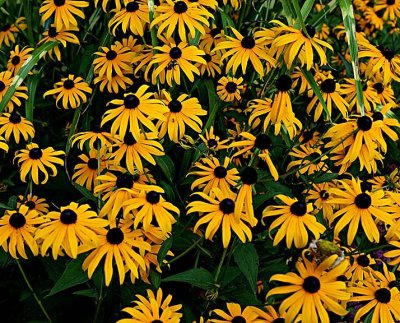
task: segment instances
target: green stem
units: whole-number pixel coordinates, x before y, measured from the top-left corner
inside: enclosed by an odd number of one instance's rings
[[[216,283],[218,282],[219,274],[220,274],[223,263],[227,254],[228,248],[224,248],[224,249],[221,259],[217,268],[217,270],[214,278],[214,282]]]
[[[176,261],[184,256],[197,246],[200,242],[202,242],[204,238],[202,237],[196,241],[187,249],[177,256],[172,259],[172,260],[168,262],[168,266],[169,265]]]
[[[35,292],[26,275],[18,259],[16,259],[16,262],[19,269],[23,278],[29,289],[33,295],[36,301],[42,312],[50,323],[52,322],[52,321],[50,317],[44,307],[41,301]]]
[[[100,313],[101,306],[103,301],[103,292],[104,278],[101,279],[100,289],[97,300],[96,310],[93,323],[99,322],[98,321]]]

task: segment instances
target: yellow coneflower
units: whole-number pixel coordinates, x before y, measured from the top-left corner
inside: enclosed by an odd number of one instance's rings
[[[22,65],[31,57],[31,53],[34,49],[30,47],[25,47],[20,50],[20,49],[19,45],[16,45],[14,49],[10,53],[10,57],[7,64],[7,69],[13,73],[14,75],[17,74]]]
[[[252,306],[246,306],[242,311],[240,304],[232,303],[227,303],[226,306],[228,310],[228,313],[226,313],[220,309],[214,309],[213,312],[220,317],[217,319],[211,319],[209,323],[229,323],[231,322],[236,323],[240,323],[244,322],[249,323],[256,323],[260,322],[258,319],[258,315],[257,308]]]
[[[90,149],[97,149],[99,144],[102,147],[110,147],[116,140],[110,133],[106,131],[99,125],[95,124],[91,131],[81,132],[77,133],[71,137],[71,144],[73,147],[76,143],[81,151],[87,142]]]
[[[107,110],[102,117],[101,126],[110,121],[113,120],[111,127],[111,134],[116,135],[123,139],[127,132],[131,132],[136,141],[140,139],[141,130],[138,123],[147,128],[152,132],[157,133],[157,129],[152,120],[166,120],[165,114],[169,110],[160,99],[151,98],[155,95],[153,92],[147,92],[149,85],[141,85],[139,89],[134,93],[124,93],[124,100],[118,99],[113,100],[108,103],[117,107],[115,108]]]
[[[94,52],[98,57],[94,59],[93,64],[94,70],[96,74],[100,77],[106,76],[108,80],[112,80],[113,71],[114,73],[122,77],[126,71],[132,71],[132,63],[138,59],[135,58],[136,54],[128,47],[124,46],[121,42],[118,41],[112,44],[110,48],[106,47],[101,47],[102,52]]]
[[[360,113],[360,108],[357,96],[356,84],[354,79],[345,78],[344,80],[346,83],[341,85],[341,94],[345,95],[345,99],[349,104],[349,111],[353,110],[356,105],[357,107],[355,113]],[[364,107],[367,112],[375,110],[376,105],[379,104],[379,98],[376,91],[371,83],[372,82],[366,82],[363,87],[363,103]]]
[[[100,76],[96,76],[94,79],[94,84],[100,83],[99,87],[100,91],[100,92],[104,92],[105,89],[110,93],[118,94],[121,90],[126,91],[128,87],[129,86],[133,85],[134,81],[132,80],[133,68],[131,73],[127,71],[124,71],[124,75],[118,75],[113,73],[111,79],[111,80],[107,78],[107,75]]]
[[[335,185],[330,182],[325,183],[316,184],[314,183],[312,184],[312,188],[303,192],[303,194],[307,194],[306,197],[306,202],[310,203],[312,202],[315,207],[315,214],[321,211],[324,218],[328,222],[329,226],[332,222],[332,218],[334,211],[334,205],[328,202],[332,199],[332,195],[330,189]]]
[[[388,84],[384,84],[379,77],[376,77],[374,83],[372,83],[372,87],[374,88],[377,93],[379,104],[384,105],[389,104],[393,107],[397,105],[395,95],[390,83]]]
[[[26,205],[29,209],[30,210],[34,210],[38,212],[38,213],[42,215],[46,215],[48,213],[49,205],[46,200],[45,198],[40,198],[37,196],[28,194],[25,198],[22,194],[18,196],[17,204],[17,208],[18,208],[22,205]]]
[[[207,64],[205,65],[201,63],[196,63],[195,66],[199,69],[200,73],[200,75],[204,76],[206,75],[213,78],[220,74],[221,74],[221,69],[219,65],[221,56],[218,52],[212,52],[208,51],[205,49],[203,49],[205,53],[204,58]]]
[[[75,44],[80,44],[78,37],[69,31],[78,31],[78,27],[72,27],[68,30],[59,30],[58,32],[56,28],[53,23],[43,34],[44,38],[39,41],[38,44],[44,43],[52,41],[58,41],[63,47],[67,47],[67,43]],[[61,61],[61,56],[60,45],[58,45],[47,52],[49,56],[52,60],[58,59],[56,60]]]
[[[366,279],[368,279],[370,274],[374,271],[371,265],[375,265],[376,263],[375,259],[371,258],[371,256],[363,253],[359,253],[351,255],[352,263],[346,271],[344,275],[352,282],[357,283]]]
[[[15,155],[14,160],[17,159],[17,162],[20,168],[20,177],[22,182],[26,182],[26,176],[29,174],[33,181],[37,185],[44,184],[48,181],[49,175],[47,168],[51,170],[50,176],[57,176],[57,170],[54,164],[57,164],[63,166],[64,164],[64,160],[58,157],[56,157],[66,154],[62,151],[56,151],[51,147],[46,148],[42,149],[35,143],[31,143],[26,145],[26,149],[22,149],[16,152]],[[45,178],[38,178],[41,173]]]
[[[304,174],[311,175],[320,172],[329,172],[329,167],[327,163],[328,159],[327,155],[322,155],[321,149],[317,147],[309,147],[301,145],[297,148],[293,147],[289,154],[291,156],[295,159],[288,163],[287,170],[288,171],[294,167],[298,169],[295,176],[300,176]],[[318,158],[315,162],[314,160]]]
[[[249,59],[251,64],[260,77],[264,76],[264,70],[261,59],[266,61],[270,66],[276,66],[276,61],[267,52],[262,44],[262,40],[257,37],[257,32],[252,36],[242,36],[237,30],[232,27],[231,29],[235,37],[226,36],[227,41],[223,41],[216,45],[213,51],[224,50],[228,50],[221,56],[221,62],[228,58],[230,58],[226,66],[226,72],[227,74],[231,69],[235,75],[240,64],[243,74],[246,74],[247,66]]]
[[[384,10],[383,15],[381,16],[383,20],[395,20],[395,19],[400,17],[400,1],[398,0],[376,0],[375,3],[374,8],[373,8],[375,12],[380,12],[378,11]]]
[[[82,77],[75,77],[70,73],[67,78],[62,78],[61,81],[55,83],[55,89],[46,91],[44,94],[44,97],[50,95],[57,95],[56,102],[57,107],[60,100],[62,100],[62,106],[65,110],[70,108],[75,109],[83,103],[87,103],[87,98],[85,92],[91,95],[92,90]]]
[[[72,258],[77,258],[77,255],[92,249],[96,247],[98,243],[98,235],[106,233],[105,227],[110,224],[107,220],[99,218],[96,212],[90,209],[88,204],[79,205],[78,203],[72,202],[69,205],[60,207],[60,211],[53,211],[48,213],[46,217],[49,221],[41,225],[36,235],[36,239],[42,239],[41,250],[41,255],[45,256],[50,247],[52,250],[52,257],[56,260],[62,251]]]
[[[108,26],[111,30],[115,37],[117,27],[121,26],[123,33],[126,33],[128,29],[135,35],[144,36],[144,28],[146,24],[150,23],[149,16],[149,11],[147,3],[140,0],[134,0],[132,1],[125,1],[125,8],[115,10],[115,15],[109,20]]]
[[[20,17],[12,24],[6,23],[1,25],[0,32],[0,48],[4,42],[7,47],[11,47],[11,43],[15,43],[15,34],[26,29],[27,28],[26,19],[25,17]]]
[[[162,85],[166,82],[170,86],[172,86],[172,81],[179,85],[181,84],[181,70],[186,76],[190,82],[194,82],[194,74],[200,75],[200,71],[193,63],[198,63],[206,65],[207,63],[202,56],[206,53],[203,50],[199,49],[195,46],[190,46],[185,42],[183,41],[177,44],[172,40],[162,46],[156,46],[155,49],[160,52],[156,54],[152,57],[146,69],[146,75],[155,63],[157,66],[152,73],[152,83],[155,84],[158,76]]]
[[[170,38],[175,30],[177,30],[180,38],[183,42],[187,41],[186,27],[188,28],[191,38],[195,38],[196,30],[203,36],[205,32],[204,26],[209,26],[208,18],[213,18],[213,15],[205,8],[195,3],[188,3],[181,0],[175,1],[171,0],[167,0],[155,8],[156,18],[151,22],[150,29],[159,24],[157,33],[159,37],[166,28],[166,37]]]
[[[163,138],[167,133],[171,141],[178,143],[183,137],[187,131],[186,128],[189,127],[199,134],[202,130],[203,121],[199,118],[206,115],[207,111],[202,108],[197,98],[193,97],[191,98],[186,94],[179,95],[177,99],[173,99],[168,91],[162,90],[162,101],[168,108],[170,111],[164,114],[166,121],[159,120],[156,125],[159,130],[159,139]]]
[[[235,100],[241,100],[241,93],[239,93],[243,90],[244,86],[243,84],[242,86],[243,79],[242,77],[238,78],[232,77],[228,77],[224,76],[218,80],[217,89],[217,93],[221,100],[225,102],[231,102]]]
[[[79,26],[75,16],[85,19],[85,16],[82,10],[77,8],[84,8],[89,6],[89,1],[67,0],[44,0],[38,12],[43,15],[41,19],[42,22],[45,22],[49,19],[54,15],[54,21],[56,29],[59,31],[63,29],[63,27],[68,30],[72,26]]]
[[[216,45],[222,41],[223,41],[225,35],[224,30],[213,24],[209,27],[205,26],[206,33],[200,37],[200,41],[199,46],[202,49],[206,52],[208,52],[212,50]]]
[[[138,139],[134,138],[131,132],[127,132],[124,137],[113,145],[117,149],[110,154],[113,159],[114,164],[120,165],[123,160],[123,166],[127,168],[129,172],[133,174],[137,170],[144,173],[144,169],[142,159],[153,165],[157,165],[153,156],[164,156],[164,149],[160,142],[157,141],[157,133],[141,133]]]
[[[26,141],[34,137],[35,131],[33,125],[30,121],[25,118],[21,116],[15,111],[11,113],[3,113],[0,117],[0,135],[4,135],[5,139],[9,142],[12,134],[17,145],[20,141],[21,137]]]
[[[11,98],[8,103],[6,108],[8,112],[12,112],[14,109],[14,105],[19,106],[21,106],[22,103],[20,99],[28,99],[28,95],[26,94],[27,90],[28,90],[26,86],[19,86],[16,90]],[[11,71],[2,71],[4,72],[0,72],[0,101],[2,100],[5,94],[8,90],[10,86],[13,82],[14,78]]]
[[[212,126],[211,125],[210,129],[206,130],[203,136],[201,133],[199,136],[209,150],[216,151],[218,151],[223,149],[227,149],[230,147],[226,144],[229,142],[229,139],[225,139],[221,140],[220,136],[216,135],[214,132],[214,127]]]

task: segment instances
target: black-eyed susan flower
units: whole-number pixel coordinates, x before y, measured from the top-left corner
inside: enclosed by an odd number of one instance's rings
[[[100,92],[104,92],[105,88],[109,93],[113,93],[118,94],[121,90],[126,91],[128,87],[129,86],[133,85],[134,81],[132,80],[133,68],[131,73],[127,71],[124,71],[124,75],[120,75],[113,73],[111,79],[111,80],[107,78],[107,75],[100,76],[96,76],[93,82],[96,84],[100,83],[99,87],[100,91]]]
[[[284,274],[275,274],[270,279],[274,281],[279,281],[289,285],[273,288],[268,292],[267,297],[274,295],[291,294],[284,299],[278,308],[280,312],[286,311],[285,321],[293,322],[300,313],[302,321],[313,322],[330,322],[327,310],[341,316],[348,314],[345,308],[340,302],[349,300],[351,295],[346,289],[346,283],[337,279],[339,276],[343,275],[348,265],[348,261],[343,261],[332,269],[332,266],[338,257],[337,255],[332,255],[318,265],[314,258],[311,262],[304,256],[296,264],[296,268],[299,274],[291,272]]]
[[[147,297],[138,294],[134,296],[139,300],[134,301],[135,306],[125,308],[121,310],[132,317],[118,320],[117,323],[149,323],[154,322],[158,323],[160,322],[177,323],[181,322],[182,314],[178,311],[182,308],[182,304],[174,305],[170,305],[172,300],[172,296],[168,295],[164,299],[162,290],[160,287],[155,295],[151,289],[147,289]]]
[[[0,135],[3,135],[7,141],[10,141],[11,135],[12,135],[17,145],[20,141],[21,137],[26,141],[34,137],[35,131],[32,123],[28,120],[20,115],[15,111],[11,113],[3,113],[0,117]]]
[[[106,147],[99,150],[93,149],[90,150],[88,155],[84,154],[80,154],[78,157],[81,162],[76,164],[74,168],[74,172],[72,176],[72,180],[76,183],[82,186],[87,188],[88,190],[92,190],[96,184],[95,180],[98,175],[105,169],[113,166],[110,160],[110,155],[107,151]]]
[[[104,266],[104,274],[106,287],[110,285],[114,271],[114,266],[116,267],[121,285],[124,283],[126,272],[132,272],[135,277],[139,278],[138,267],[142,267],[145,271],[145,263],[140,253],[142,251],[150,251],[151,247],[149,243],[142,240],[142,235],[139,229],[134,231],[130,229],[131,225],[130,221],[127,221],[118,227],[112,225],[106,232],[98,235],[98,245],[85,259],[82,265],[83,270],[88,272],[88,277],[91,278],[94,272],[99,265],[101,260],[105,257]]]
[[[131,132],[127,132],[121,141],[119,141],[113,145],[116,149],[111,155],[115,164],[120,165],[123,161],[122,165],[127,168],[129,172],[133,174],[137,170],[140,172],[144,172],[143,159],[154,166],[156,163],[154,156],[160,156],[164,155],[164,149],[160,142],[157,141],[157,133],[140,133],[138,141],[134,138]]]
[[[202,192],[194,193],[206,201],[194,201],[189,203],[188,206],[187,214],[194,213],[194,212],[199,213],[200,218],[196,223],[193,231],[196,232],[201,225],[208,223],[204,238],[212,240],[220,227],[222,232],[222,239],[223,247],[227,248],[231,240],[232,230],[240,240],[245,243],[252,240],[252,233],[250,228],[257,224],[257,220],[249,217],[245,212],[239,213],[235,210],[236,198],[236,194],[230,191],[224,192],[215,187],[212,192],[212,197]]]
[[[195,3],[182,1],[182,0],[175,1],[171,0],[167,0],[155,8],[156,18],[151,22],[150,29],[157,25],[158,25],[158,29],[157,33],[159,37],[166,29],[166,38],[170,38],[175,30],[176,30],[181,40],[185,42],[187,41],[187,35],[186,28],[189,29],[190,38],[195,38],[196,30],[203,36],[205,32],[204,26],[209,26],[208,18],[213,18],[213,15],[205,8]]]
[[[31,53],[34,49],[30,47],[25,47],[21,49],[19,45],[16,45],[14,49],[10,53],[10,57],[7,64],[7,69],[13,73],[14,75],[17,74],[22,65],[31,57]]]
[[[46,221],[46,218],[44,217],[35,210],[30,210],[27,205],[22,205],[15,211],[6,210],[5,215],[0,218],[0,244],[4,250],[10,254],[13,258],[18,259],[20,257],[28,259],[24,246],[28,246],[34,256],[38,255],[39,250],[35,235],[38,226]]]
[[[46,22],[48,20],[53,16],[55,26],[58,31],[64,28],[68,30],[72,26],[77,26],[78,24],[76,16],[84,19],[85,15],[81,9],[89,6],[89,1],[67,0],[44,0],[38,12],[43,15],[41,19],[42,22]]]
[[[309,234],[307,230],[311,231],[315,239],[319,239],[320,235],[326,230],[325,226],[318,222],[316,218],[313,214],[313,205],[304,201],[300,201],[294,198],[289,197],[282,194],[279,194],[275,197],[280,200],[284,205],[270,205],[265,208],[262,214],[262,218],[279,216],[271,224],[268,230],[271,231],[279,227],[279,228],[275,234],[273,244],[276,245],[284,239],[288,248],[291,248],[293,241],[296,248],[303,248],[309,243]]]
[[[360,108],[357,97],[357,93],[355,80],[347,78],[345,80],[346,83],[341,85],[342,90],[341,91],[344,96],[345,94],[345,99],[349,104],[349,111],[353,111],[355,106],[357,107],[355,112],[360,114]],[[365,82],[362,89],[363,91],[363,105],[366,111],[371,111],[375,110],[376,105],[379,104],[379,98],[376,91],[373,86],[372,82]]]
[[[11,24],[9,23],[3,23],[0,29],[0,48],[4,43],[7,47],[11,47],[11,43],[15,43],[16,39],[15,38],[15,34],[26,29],[27,28],[26,19],[25,17],[20,17],[15,21],[16,22]]]
[[[390,200],[384,197],[385,194],[383,190],[378,190],[371,192],[368,191],[362,192],[360,179],[352,178],[351,182],[340,180],[341,188],[331,188],[331,192],[334,196],[329,203],[334,203],[341,206],[332,216],[332,220],[340,218],[335,224],[334,235],[337,236],[344,228],[348,227],[347,236],[347,241],[350,246],[355,237],[360,223],[368,240],[372,242],[379,242],[380,236],[378,228],[374,218],[386,224],[393,224],[393,216],[382,209],[390,204]]]
[[[29,209],[30,210],[34,210],[38,212],[38,213],[42,215],[46,215],[47,214],[49,209],[49,205],[46,200],[45,198],[41,198],[35,195],[32,195],[28,194],[25,198],[22,194],[18,196],[17,204],[17,208],[18,208],[22,205],[26,205]]]
[[[115,37],[117,27],[121,26],[123,33],[127,33],[128,29],[135,35],[143,36],[145,27],[146,24],[150,23],[149,16],[149,11],[148,7],[146,3],[140,0],[134,0],[132,1],[125,1],[125,7],[121,9],[115,9],[115,15],[109,20],[108,26],[111,30]]]
[[[255,307],[251,306],[246,306],[242,311],[240,304],[234,303],[227,303],[226,306],[228,311],[226,312],[220,309],[215,309],[211,311],[220,317],[217,319],[211,319],[210,322],[215,323],[225,323],[234,322],[234,323],[238,322],[255,323],[260,322],[258,319],[258,315]]]
[[[326,103],[327,111],[328,115],[325,115],[325,120],[329,119],[332,115],[332,107],[335,107],[339,110],[343,117],[348,117],[349,104],[342,96],[342,90],[341,85],[331,78],[328,78],[320,83],[319,87],[323,98]],[[307,106],[306,110],[309,115],[315,107],[314,116],[314,122],[316,122],[321,116],[323,110],[323,106],[316,95],[314,96]]]
[[[375,82],[372,82],[372,86],[375,90],[377,93],[379,104],[384,105],[389,104],[392,106],[396,106],[396,100],[393,89],[392,88],[390,84],[385,84],[381,82],[379,78],[376,78]]]
[[[303,192],[303,194],[306,194],[306,199],[305,199],[307,203],[312,203],[315,207],[314,213],[317,213],[321,211],[324,218],[330,225],[332,222],[332,218],[334,211],[334,205],[327,202],[333,197],[329,190],[335,185],[331,182],[326,182],[324,183],[312,184],[312,188]]]
[[[374,271],[371,265],[375,265],[376,263],[375,259],[370,256],[363,253],[360,253],[351,255],[352,263],[346,271],[344,275],[352,282],[356,283],[370,278],[370,273]]]
[[[247,66],[249,59],[251,64],[260,77],[264,76],[264,68],[262,64],[261,59],[267,62],[271,66],[275,66],[276,62],[274,58],[269,55],[262,44],[262,40],[257,37],[257,31],[254,35],[246,36],[241,35],[237,30],[232,27],[231,29],[235,37],[226,36],[227,41],[223,41],[216,45],[213,51],[222,50],[228,50],[221,56],[221,62],[228,58],[229,58],[226,67],[226,74],[231,70],[235,75],[240,64],[243,74],[246,74]]]
[[[400,306],[399,291],[397,287],[390,288],[386,286],[384,282],[375,279],[371,277],[371,279],[361,281],[357,286],[347,288],[349,292],[354,293],[350,300],[352,302],[365,302],[362,307],[358,309],[354,318],[354,322],[358,322],[365,315],[372,311],[372,322],[394,322],[400,319]]]
[[[126,72],[126,71],[130,72],[132,69],[132,65],[136,60],[136,54],[132,52],[130,48],[124,45],[121,42],[117,41],[109,47],[101,47],[101,52],[94,52],[98,57],[94,59],[93,64],[94,70],[96,74],[100,77],[106,76],[108,80],[112,81],[113,72],[118,75],[122,77]]]
[[[21,106],[22,103],[20,99],[26,99],[28,98],[27,91],[28,90],[26,86],[19,86],[16,90],[11,98],[8,103],[6,108],[8,112],[12,112],[14,109],[14,105],[19,106]],[[13,76],[11,71],[2,71],[4,72],[0,72],[0,101],[2,100],[5,94],[8,90],[14,80],[14,76]]]
[[[210,129],[205,130],[205,131],[204,135],[200,134],[199,136],[209,150],[216,151],[222,150],[224,149],[228,149],[229,146],[227,144],[229,141],[229,139],[225,139],[221,140],[220,136],[214,133],[214,128],[215,127],[211,126]]]
[[[221,77],[218,81],[217,88],[217,93],[221,100],[225,102],[231,102],[235,100],[241,100],[241,91],[243,90],[244,86],[243,84],[242,86],[243,79],[242,77],[238,78],[232,77],[227,76],[229,77],[223,76],[225,77]]]
[[[57,107],[60,100],[62,100],[62,106],[65,110],[70,108],[75,109],[83,103],[87,103],[87,94],[91,94],[92,90],[82,77],[75,77],[70,73],[67,78],[62,78],[61,81],[55,83],[55,88],[44,93],[44,97],[50,95],[57,95],[56,102]]]
[[[189,45],[184,41],[177,43],[171,40],[160,46],[153,48],[159,52],[152,57],[152,58],[146,69],[146,75],[153,66],[153,65],[157,65],[152,72],[152,83],[155,84],[158,76],[161,84],[167,83],[171,87],[173,83],[172,81],[179,85],[181,84],[181,70],[186,76],[190,82],[194,82],[194,74],[200,75],[200,72],[194,63],[198,63],[206,65],[207,63],[203,57],[205,54],[204,50],[199,49],[195,46]],[[183,3],[183,1],[178,1]]]
[[[375,13],[383,10],[382,19],[385,20],[395,20],[395,19],[400,17],[400,2],[397,0],[379,0],[375,1],[374,9]]]
[[[116,10],[120,10],[121,8],[121,1],[119,0],[94,0],[94,2],[96,9],[101,3],[101,6],[104,12],[107,12],[107,8],[108,4],[110,4],[110,8],[115,8]]]
[[[264,309],[256,308],[253,310],[258,314],[260,319],[262,319],[264,323],[283,323],[285,319],[286,314],[285,312],[281,313],[274,308],[273,306],[269,305],[268,305],[263,308]]]
[[[145,184],[153,184],[154,181],[150,173],[145,168],[146,173],[137,173],[131,174],[122,168],[114,173],[110,171],[103,175],[98,176],[95,180],[101,182],[95,186],[94,193],[97,194],[102,194],[101,197],[105,203],[100,211],[99,215],[104,218],[106,215],[112,225],[116,222],[120,211],[123,211],[123,202],[131,198],[141,190],[148,188],[152,188]]]
[[[328,159],[327,155],[323,155],[321,150],[317,147],[314,148],[301,145],[297,148],[293,148],[289,153],[289,156],[293,156],[293,160],[289,163],[287,167],[287,172],[293,168],[297,168],[296,176],[299,176],[304,174],[311,175],[320,172],[329,172],[329,167],[327,163]]]
[[[221,165],[220,161],[216,158],[211,156],[209,158],[207,157],[200,159],[200,161],[195,163],[193,167],[198,170],[194,170],[188,173],[188,175],[194,175],[198,177],[191,185],[191,190],[198,188],[202,190],[205,194],[209,194],[213,188],[218,188],[224,192],[229,192],[237,185],[240,178],[238,170],[234,167],[229,167],[230,162],[231,162],[230,158],[226,157]]]
[[[48,169],[52,170],[51,171],[50,176],[57,176],[57,169],[54,164],[57,164],[63,166],[64,164],[64,160],[58,157],[66,154],[62,151],[57,151],[50,147],[43,149],[39,147],[37,143],[30,143],[26,145],[26,149],[22,149],[16,152],[15,155],[14,160],[16,160],[20,168],[20,177],[22,182],[27,182],[26,178],[28,174],[33,181],[36,185],[43,184],[47,182],[49,177],[49,173]],[[42,178],[38,177],[43,174]]]
[[[321,65],[326,65],[327,61],[325,49],[333,50],[332,46],[328,43],[316,37],[316,32],[315,27],[308,25],[304,28],[307,30],[308,35],[303,32],[305,31],[288,26],[277,20],[271,22],[279,26],[277,29],[278,37],[275,38],[270,47],[281,47],[286,46],[285,53],[285,61],[290,68],[298,56],[302,66],[305,65],[308,71],[312,68],[314,61],[314,54],[313,49],[317,52],[320,59]]]
[[[177,97],[177,99],[173,99],[167,91],[163,90],[162,95],[162,101],[168,108],[170,112],[164,113],[165,121],[159,120],[156,125],[159,131],[159,139],[163,138],[167,133],[171,141],[178,143],[187,132],[186,128],[189,127],[199,134],[202,130],[202,121],[199,117],[206,115],[207,111],[202,108],[197,98],[193,97],[191,98],[186,94],[182,94]]]
[[[234,147],[240,149],[234,153],[233,157],[241,155],[252,149],[257,149],[261,152],[258,156],[262,158],[267,164],[270,172],[275,181],[277,181],[279,177],[277,170],[270,156],[269,149],[271,146],[271,141],[268,135],[262,133],[256,136],[248,132],[242,132],[239,136],[243,138],[243,140],[239,140],[230,144],[229,147],[232,148]]]
[[[90,149],[97,149],[98,145],[101,147],[110,147],[116,140],[111,134],[98,125],[95,124],[90,131],[81,132],[77,133],[71,137],[71,144],[73,145],[77,144],[80,150],[82,150],[86,142]]]
[[[141,139],[141,130],[139,124],[147,128],[152,132],[156,133],[158,132],[156,127],[152,120],[166,120],[165,114],[170,110],[161,100],[153,98],[154,93],[148,92],[149,86],[147,85],[141,85],[139,89],[134,93],[129,92],[124,94],[124,99],[115,99],[107,103],[116,106],[116,108],[108,109],[104,114],[101,122],[101,126],[110,121],[113,120],[111,127],[111,134],[116,135],[123,139],[129,130],[137,141]]]
[[[125,217],[126,219],[128,213],[134,210],[136,211],[133,216],[134,228],[138,228],[139,224],[142,224],[144,231],[148,230],[154,218],[154,223],[157,223],[161,230],[165,233],[170,233],[172,230],[172,225],[177,222],[172,213],[179,215],[180,213],[179,209],[171,203],[166,201],[163,197],[164,190],[160,187],[153,185],[151,187],[141,190],[138,194],[134,194],[132,198],[123,203]]]
[[[80,42],[77,36],[70,31],[78,31],[78,27],[72,27],[68,30],[57,30],[53,23],[43,34],[44,37],[38,42],[38,46],[43,43],[54,41],[58,41],[65,49],[68,43],[75,44],[79,44]],[[59,44],[46,53],[53,60],[57,59],[57,61],[61,61],[61,55],[60,46]]]
[[[53,259],[57,259],[61,252],[65,252],[70,258],[76,258],[78,254],[92,249],[96,247],[98,243],[98,235],[106,233],[105,227],[109,225],[108,221],[100,218],[95,211],[91,210],[88,204],[79,205],[78,203],[72,202],[69,205],[60,207],[60,211],[51,211],[45,216],[49,221],[42,224],[36,234],[36,239],[43,239],[40,250],[42,256],[45,256],[50,247]]]
[[[201,77],[202,76],[208,76],[213,78],[217,75],[221,74],[221,69],[219,65],[221,56],[218,52],[213,52],[213,53],[204,49],[203,50],[205,51],[205,55],[203,57],[207,64],[197,63],[194,65],[199,69]]]
[[[212,50],[218,43],[224,40],[225,33],[224,30],[217,26],[212,24],[210,27],[205,26],[206,33],[200,37],[200,41],[199,46],[202,49],[206,52],[208,52]]]

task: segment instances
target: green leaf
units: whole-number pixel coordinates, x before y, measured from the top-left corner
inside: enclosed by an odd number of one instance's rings
[[[163,173],[170,182],[173,182],[174,177],[175,173],[175,168],[174,163],[170,157],[166,155],[162,156],[154,156],[154,160],[155,159],[157,164],[161,169]]]
[[[14,208],[12,208],[8,205],[1,203],[0,204],[0,209],[12,210]]]
[[[155,289],[158,289],[160,287],[161,283],[161,277],[160,273],[152,269],[151,268],[149,275],[151,283]]]
[[[7,204],[11,209],[16,209],[17,205],[17,197],[15,196],[11,196],[8,201]]]
[[[315,1],[316,0],[306,0],[301,9],[301,14],[304,21],[305,21],[312,9],[314,5]]]
[[[339,175],[336,173],[325,173],[323,174],[315,177],[312,182],[316,184],[319,183],[323,183],[328,182],[336,178]]]
[[[97,199],[89,190],[82,186],[74,182],[72,182],[73,186],[86,198],[89,200],[96,202],[97,202]]]
[[[58,41],[50,41],[52,42],[47,42],[42,45],[33,52],[31,58],[24,63],[17,74],[14,78],[12,83],[3,97],[0,103],[0,114],[4,111],[14,94],[16,90],[22,83],[24,81],[28,74],[34,67],[37,63],[45,54],[47,52],[52,49],[59,44]]]
[[[213,277],[209,271],[203,268],[194,268],[187,271],[182,272],[162,279],[162,282],[182,282],[191,284],[193,286],[203,289],[209,289],[215,287],[213,280]]]
[[[337,6],[337,0],[332,0],[324,6],[324,8],[313,17],[309,22],[310,25],[314,26],[318,25],[321,21],[327,18],[328,14],[332,12]]]
[[[72,294],[76,295],[89,297],[91,298],[95,298],[97,297],[97,293],[96,290],[92,289],[84,289],[86,290],[81,290],[73,292]]]
[[[357,99],[360,110],[361,117],[365,115],[364,107],[364,103],[362,85],[359,74],[358,47],[356,37],[356,26],[353,8],[352,4],[350,0],[338,0],[339,5],[341,9],[343,21],[346,32],[349,48],[351,60],[356,87]]]
[[[218,105],[217,96],[215,92],[215,87],[213,83],[210,79],[204,81],[202,85],[205,86],[208,93],[208,103],[209,107],[208,112],[208,118],[206,124],[203,129],[202,134],[212,126],[214,125],[215,118],[218,111]]]
[[[82,268],[82,264],[84,260],[84,257],[80,257],[80,258],[72,260],[68,263],[63,273],[60,278],[55,284],[48,295],[45,297],[49,297],[67,289],[84,283],[88,281],[89,279],[87,275]]]
[[[240,270],[249,282],[252,291],[255,295],[257,288],[257,280],[258,272],[259,258],[257,253],[254,247],[251,243],[244,244],[240,243],[233,253],[234,258]]]
[[[171,235],[171,237],[165,240],[162,244],[157,255],[157,260],[159,264],[162,264],[168,252],[171,248],[173,243],[173,238]]]
[[[27,82],[28,92],[28,99],[26,100],[25,107],[26,119],[32,122],[33,120],[33,115],[35,96],[37,87],[42,78],[43,77],[41,72],[37,72],[33,77],[29,78]]]

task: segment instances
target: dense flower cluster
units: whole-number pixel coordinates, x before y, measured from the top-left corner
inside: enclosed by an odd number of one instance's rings
[[[400,256],[400,166],[398,101],[400,76],[399,28],[400,0],[360,0],[320,3],[316,1],[174,0],[39,0],[10,4],[1,12],[0,45],[4,57],[0,61],[0,209],[0,243],[3,253],[27,278],[19,259],[38,261],[54,285],[43,287],[52,298],[62,291],[93,299],[95,321],[104,321],[161,323],[166,322],[254,323],[259,322],[394,322],[400,320],[400,295],[397,281]],[[109,309],[100,311],[103,299],[123,307],[118,315],[106,318]],[[44,315],[50,320],[50,315],[35,293],[34,297]]]

